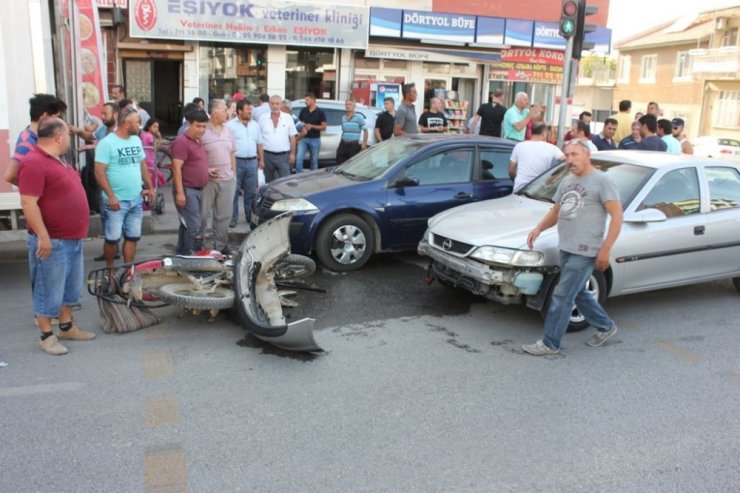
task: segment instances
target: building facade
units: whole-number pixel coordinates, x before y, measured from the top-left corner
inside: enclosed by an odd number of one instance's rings
[[[678,117],[685,119],[687,134],[692,137],[709,135],[740,138],[740,52],[738,34],[740,26],[740,7],[703,12],[694,17],[669,23],[615,45],[619,52],[616,86],[614,93],[614,107],[620,100],[629,99],[633,102],[633,112],[645,112],[650,101],[658,102],[665,118],[670,119]]]

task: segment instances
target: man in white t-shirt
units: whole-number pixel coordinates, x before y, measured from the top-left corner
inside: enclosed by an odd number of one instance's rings
[[[509,165],[509,175],[514,182],[513,192],[516,192],[542,173],[549,169],[558,161],[564,159],[564,155],[560,149],[545,141],[547,126],[543,123],[537,123],[532,128],[531,139],[515,144]]]

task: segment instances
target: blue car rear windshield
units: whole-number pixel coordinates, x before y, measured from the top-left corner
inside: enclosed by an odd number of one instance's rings
[[[636,165],[605,161],[594,159],[592,162],[596,168],[608,174],[617,186],[623,207],[627,205],[637,192],[653,173],[653,168]],[[541,175],[523,188],[518,193],[534,199],[551,202],[554,195],[560,183],[570,172],[568,166],[564,163]]]
[[[374,146],[358,154],[337,168],[336,172],[360,181],[365,181],[374,179],[381,176],[394,166],[397,162],[416,152],[424,144],[401,138],[402,139],[390,139]]]

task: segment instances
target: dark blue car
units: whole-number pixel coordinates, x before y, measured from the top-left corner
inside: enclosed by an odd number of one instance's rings
[[[415,250],[427,226],[427,220],[441,211],[467,203],[499,197],[511,193],[513,184],[508,175],[508,165],[513,146],[512,142],[496,138],[464,135],[415,135],[391,139],[374,146],[337,167],[308,172],[274,181],[261,189],[254,203],[252,221],[257,224],[286,211],[293,211],[290,233],[292,251],[304,254],[315,253],[321,263],[332,270],[349,271],[361,268],[373,253],[408,250]]]

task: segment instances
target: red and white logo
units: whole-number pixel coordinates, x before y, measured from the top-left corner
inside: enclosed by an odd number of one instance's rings
[[[134,10],[136,23],[144,31],[148,31],[152,29],[156,23],[157,17],[157,9],[153,0],[138,0]]]

